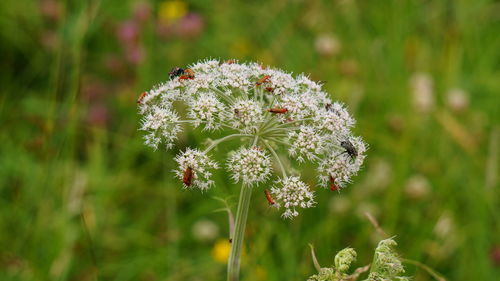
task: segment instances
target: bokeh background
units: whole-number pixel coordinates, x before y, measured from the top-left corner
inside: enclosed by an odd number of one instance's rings
[[[499,164],[500,142],[500,2],[483,0],[302,1],[219,1],[17,0],[0,2],[0,195],[0,280],[225,280],[225,260],[229,251],[227,217],[220,209],[225,205],[213,197],[224,198],[234,209],[239,191],[223,171],[216,174],[217,186],[206,193],[184,190],[172,174],[174,154],[187,146],[199,146],[204,134],[193,130],[180,134],[177,149],[153,151],[143,145],[135,101],[141,92],[168,78],[169,69],[209,58],[249,60],[299,73],[309,73],[313,79],[323,81],[332,98],[345,102],[358,121],[356,132],[371,145],[365,167],[350,187],[340,193],[316,189],[319,205],[290,222],[280,218],[280,213],[269,208],[261,189],[255,192],[249,217],[242,270],[242,280],[303,280],[315,272],[307,243],[314,243],[320,264],[331,266],[335,252],[349,245],[359,252],[357,267],[369,263],[379,236],[363,213],[370,212],[386,232],[396,236],[401,256],[425,263],[451,280],[494,280],[500,275]],[[426,272],[407,264],[407,273],[417,280],[433,280]],[[314,170],[308,170],[307,182],[314,184]]]

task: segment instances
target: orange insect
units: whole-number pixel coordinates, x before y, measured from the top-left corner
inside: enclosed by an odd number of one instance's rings
[[[269,111],[269,112],[277,114],[283,114],[287,112],[289,110],[285,108],[271,108],[267,110]]]
[[[266,82],[268,82],[271,76],[267,75],[264,76],[256,82],[256,85],[259,86]]]
[[[179,77],[179,80],[181,80],[194,79],[195,78],[195,74],[193,70],[191,69],[185,69],[184,72],[184,74]]]
[[[335,179],[334,177],[330,175],[329,179],[330,181],[330,190],[335,191],[339,190],[340,189],[339,186],[338,187],[335,183]]]
[[[258,146],[253,146],[252,148],[255,150],[259,151],[263,151],[263,148]]]
[[[147,94],[147,92],[143,92],[143,94],[142,92],[137,100],[137,104],[141,104],[143,100]]]
[[[267,190],[268,189],[264,190],[264,193],[269,204],[270,205],[274,205],[275,203],[269,191]]]
[[[266,87],[265,90],[269,92],[273,92],[274,90],[274,88],[270,87]]]
[[[193,169],[191,167],[187,167],[184,172],[183,174],[183,178],[182,180],[185,185],[189,187],[190,186],[192,185],[193,177]]]
[[[227,60],[222,63],[224,64],[232,64],[236,63],[236,60],[234,59],[229,59],[231,60]]]

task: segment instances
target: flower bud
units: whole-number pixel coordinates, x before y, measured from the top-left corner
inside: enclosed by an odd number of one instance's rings
[[[337,253],[334,260],[335,262],[335,267],[338,271],[342,272],[346,272],[349,268],[352,263],[356,260],[357,255],[356,251],[352,248],[345,248]]]

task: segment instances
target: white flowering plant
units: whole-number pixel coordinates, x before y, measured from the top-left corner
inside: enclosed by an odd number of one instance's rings
[[[275,184],[266,193],[269,203],[275,207],[284,209],[282,216],[286,218],[297,217],[300,209],[313,207],[315,203],[314,191],[303,181],[294,166],[309,161],[317,166],[319,186],[336,190],[344,189],[363,164],[367,147],[361,138],[353,135],[352,131],[355,121],[342,103],[332,101],[319,83],[313,81],[304,75],[294,76],[281,70],[264,67],[257,63],[239,63],[234,60],[227,61],[207,60],[190,65],[187,69],[175,68],[171,71],[169,80],[142,94],[137,101],[142,120],[140,130],[145,132],[145,143],[155,149],[162,147],[171,150],[185,123],[205,131],[218,131],[224,136],[219,139],[212,140],[205,149],[189,148],[175,157],[179,168],[174,171],[184,188],[206,191],[216,184],[211,178],[213,171],[221,166],[210,158],[214,148],[221,143],[232,140],[241,140],[241,147],[236,151],[228,152],[226,166],[234,181],[242,184],[233,238],[233,247],[230,258],[229,275],[237,276],[239,272],[231,272],[231,262],[238,263],[235,267],[239,269],[239,248],[242,238],[237,237],[243,232],[251,193],[253,189],[271,179]],[[178,108],[178,103],[184,103],[187,113],[182,117]],[[285,156],[291,161],[283,161]],[[278,176],[272,175],[276,169]]]

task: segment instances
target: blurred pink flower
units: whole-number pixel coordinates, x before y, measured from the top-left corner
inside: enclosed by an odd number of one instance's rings
[[[108,91],[104,84],[103,83],[91,78],[84,78],[80,92],[82,98],[89,103],[94,103],[102,99],[107,92]]]
[[[148,2],[142,1],[137,3],[136,3],[133,9],[134,20],[140,24],[144,24],[151,16],[151,6]]]
[[[51,21],[55,22],[59,21],[59,20],[61,16],[61,7],[59,2],[55,0],[41,0],[40,3],[40,11],[43,17]]]
[[[118,40],[127,45],[129,45],[136,44],[138,40],[139,36],[139,29],[138,25],[134,22],[130,21],[126,21],[121,23],[120,23],[117,28],[116,35],[118,39]]]
[[[113,54],[111,55],[107,55],[104,59],[104,65],[107,70],[113,75],[117,76],[121,76],[126,74],[126,65],[122,57],[118,55]]]
[[[490,251],[490,255],[491,259],[495,266],[500,266],[500,245],[496,245],[498,246],[494,246]]]
[[[204,28],[204,21],[202,17],[202,16],[197,13],[190,13],[183,17],[178,24],[177,33],[180,37],[189,38],[191,38],[196,37],[200,35]]]
[[[144,52],[142,47],[140,46],[126,46],[125,49],[125,56],[128,62],[132,64],[136,65],[142,62],[144,58]]]
[[[42,45],[47,49],[50,50],[56,50],[59,44],[59,37],[57,33],[57,32],[50,30],[46,30],[41,33],[41,35],[40,40]]]
[[[161,21],[157,23],[156,31],[159,37],[166,39],[176,36],[187,39],[192,38],[199,36],[203,30],[205,26],[205,22],[203,18],[200,14],[192,12],[188,14],[180,19],[174,23],[169,23]]]
[[[174,28],[173,26],[162,22],[158,22],[156,26],[156,32],[159,37],[163,39],[167,39],[171,38],[174,34]]]
[[[110,116],[108,108],[104,104],[100,103],[96,103],[94,104],[90,104],[87,114],[87,121],[90,126],[103,127],[107,125]]]

